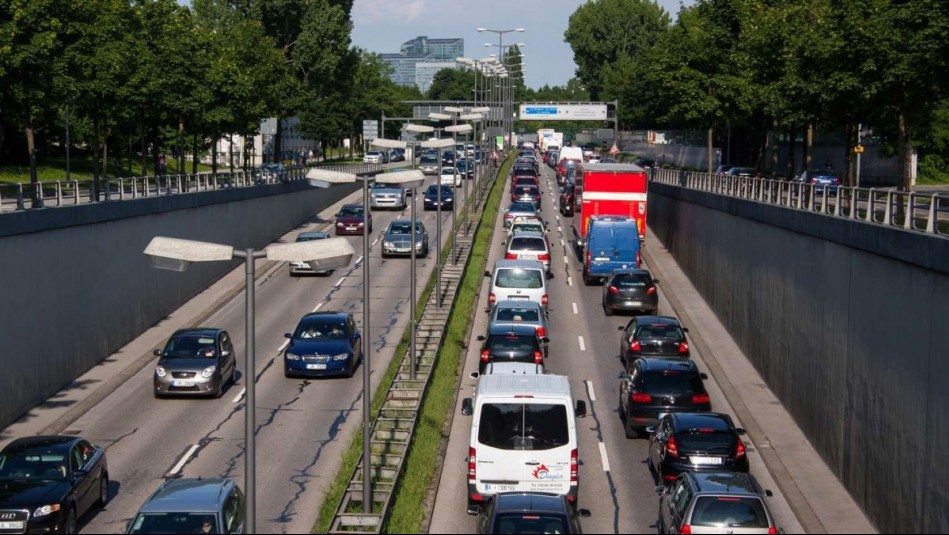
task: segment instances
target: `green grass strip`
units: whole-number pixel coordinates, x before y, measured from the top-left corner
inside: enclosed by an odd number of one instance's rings
[[[499,209],[504,181],[511,164],[510,159],[501,166],[500,179],[494,183],[486,204],[481,222],[477,227],[470,257],[452,308],[445,339],[436,362],[432,378],[425,396],[401,477],[396,488],[391,510],[383,532],[390,533],[421,533],[427,499],[439,462],[439,455],[443,442],[448,439],[444,424],[454,406],[457,389],[459,368],[463,363],[468,332],[480,292],[484,271],[494,230],[494,222]]]
[[[363,445],[363,428],[361,424],[355,431],[343,455],[341,466],[323,497],[318,516],[311,533],[327,533],[333,519],[350,481],[350,477],[358,464],[362,461]],[[373,420],[378,416],[387,392],[401,365],[402,359],[408,348],[411,335],[410,326],[406,326],[393,358],[373,396],[371,413]],[[436,282],[436,274],[434,270],[419,298],[419,303],[426,303],[430,297]],[[443,248],[441,258],[443,265],[451,251],[451,237]],[[424,309],[421,305],[417,310],[416,322],[422,317]],[[421,502],[417,505],[421,508]]]

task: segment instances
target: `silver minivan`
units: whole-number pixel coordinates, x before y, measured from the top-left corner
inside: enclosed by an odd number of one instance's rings
[[[541,304],[545,313],[547,313],[548,299],[548,290],[547,273],[544,265],[536,260],[497,260],[492,272],[485,271],[485,276],[490,278],[489,311],[492,311],[498,302],[504,300],[528,300]]]

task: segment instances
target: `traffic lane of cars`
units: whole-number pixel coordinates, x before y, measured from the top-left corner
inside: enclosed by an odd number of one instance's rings
[[[156,488],[159,477],[173,470],[186,453],[192,453],[179,470],[186,475],[243,475],[242,458],[235,456],[243,437],[242,398],[235,403],[244,384],[242,379],[217,402],[198,399],[160,400],[149,399],[153,366],[149,366],[70,427],[112,448],[113,469],[121,489],[108,509],[90,520],[89,531],[120,531],[144,499]],[[281,376],[282,361],[277,350],[284,343],[283,333],[292,330],[300,316],[322,302],[326,296],[351,294],[337,306],[332,301],[321,307],[328,310],[335,307],[361,310],[361,271],[352,269],[350,288],[345,281],[337,285],[346,270],[337,270],[332,276],[288,278],[286,265],[279,265],[258,280],[257,304],[258,408],[258,423],[274,418],[269,427],[296,429],[310,436],[298,439],[303,444],[325,443],[325,453],[317,459],[314,450],[299,449],[298,459],[291,456],[276,457],[288,470],[275,469],[264,459],[261,463],[276,480],[274,487],[286,488],[290,479],[301,473],[333,474],[338,452],[332,451],[339,441],[332,441],[344,426],[342,415],[348,415],[358,403],[361,381],[320,381],[303,389]],[[378,242],[369,255],[374,284],[394,290],[372,294],[379,304],[372,316],[375,348],[384,335],[386,344],[393,347],[404,323],[392,324],[394,308],[407,305],[408,260],[384,261],[378,258]],[[244,318],[243,300],[239,295],[204,323],[224,326],[235,340],[235,351],[243,362]],[[265,492],[262,477],[259,494],[267,499],[259,505],[262,524],[266,518],[283,519],[278,527],[285,528],[288,516],[297,530],[310,528],[313,518],[295,518],[294,510],[285,510],[296,491],[284,499]],[[196,456],[204,461],[221,459],[213,469],[189,469]],[[420,289],[433,265],[420,260]],[[287,406],[292,400],[299,407],[320,407],[314,411],[295,411]],[[388,219],[402,216],[397,211],[379,214]],[[377,359],[372,369],[379,370],[388,360]],[[326,461],[329,466],[315,465],[307,472],[314,459]],[[361,236],[350,240],[361,249]],[[289,416],[301,416],[300,422],[288,421]],[[269,435],[262,431],[258,438],[263,442]],[[278,438],[279,447],[292,443]],[[319,421],[307,419],[316,411]],[[425,219],[434,224],[434,213]],[[386,303],[386,297],[402,301]],[[443,214],[447,222],[452,214]]]

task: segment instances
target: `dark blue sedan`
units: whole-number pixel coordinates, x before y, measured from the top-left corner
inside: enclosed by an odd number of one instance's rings
[[[305,315],[300,321],[294,333],[284,334],[291,340],[284,353],[285,377],[353,376],[358,365],[362,361],[361,336],[351,314],[339,312],[319,312]]]
[[[425,192],[423,205],[425,211],[438,210],[439,201],[443,210],[449,210],[453,209],[453,202],[454,192],[451,185],[441,185],[431,184]]]

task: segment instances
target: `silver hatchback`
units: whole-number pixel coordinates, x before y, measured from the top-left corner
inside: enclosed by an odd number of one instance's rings
[[[519,300],[502,300],[497,302],[493,309],[488,310],[491,315],[489,321],[489,329],[496,326],[525,325],[534,327],[539,337],[544,341],[549,336],[547,314],[541,304],[533,301]],[[545,357],[547,356],[549,343],[544,342]]]
[[[519,232],[517,233],[512,233],[507,245],[505,259],[510,260],[535,260],[542,263],[549,279],[551,277],[551,254],[549,244],[544,233],[536,232]]]

